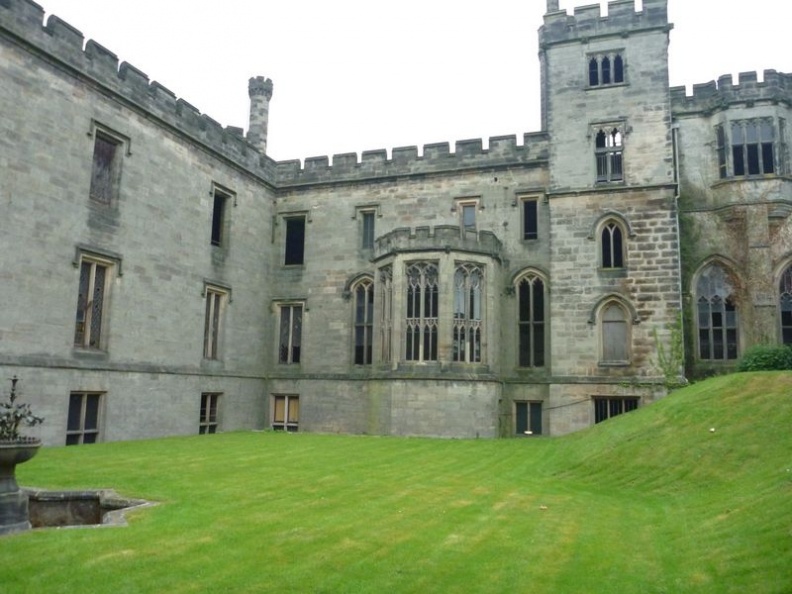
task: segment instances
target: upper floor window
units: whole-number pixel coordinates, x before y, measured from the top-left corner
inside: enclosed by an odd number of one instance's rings
[[[482,361],[482,296],[483,272],[479,266],[472,264],[461,264],[456,267],[454,279],[454,301],[452,355],[453,361],[471,363]]]
[[[393,322],[392,318],[393,296],[393,267],[390,265],[379,269],[378,274],[378,285],[380,321],[381,361],[388,362],[391,360],[391,342],[393,334]]]
[[[517,286],[518,308],[518,363],[520,367],[543,367],[545,362],[545,285],[541,278],[534,275],[526,275],[519,280]]]
[[[373,344],[373,323],[374,301],[374,286],[371,279],[365,279],[357,283],[353,290],[354,296],[355,317],[354,322],[354,364],[359,365],[372,364]]]
[[[781,340],[784,345],[792,345],[792,266],[788,266],[784,272],[779,283],[779,304],[780,312]]]
[[[109,291],[111,272],[113,262],[82,256],[79,261],[80,273],[74,342],[77,347],[96,349],[105,349],[106,340],[104,326],[107,296]]]
[[[279,350],[279,363],[284,364],[298,364],[301,360],[301,342],[302,328],[303,308],[302,304],[285,304],[280,306]]]
[[[620,268],[624,268],[624,232],[620,224],[612,220],[606,222],[603,226],[601,232],[601,267],[605,269]]]
[[[716,126],[716,142],[719,173],[720,178],[726,178],[730,175],[736,177],[782,173],[785,169],[786,152],[785,135],[785,121],[780,118],[777,130],[774,118],[759,118],[733,121],[728,128],[729,138],[723,125]],[[730,162],[727,155],[731,157]]]
[[[228,212],[228,205],[231,200],[231,195],[216,188],[212,191],[213,199],[211,231],[210,243],[214,246],[225,246],[227,242]]]
[[[118,138],[97,129],[94,135],[94,145],[91,180],[89,195],[92,201],[106,205],[111,205],[117,201],[121,170],[121,163],[123,151],[123,142]]]
[[[724,268],[717,264],[713,263],[706,266],[700,274],[696,285],[697,307],[697,318],[699,357],[704,360],[721,360],[736,359],[738,355],[738,313],[734,287]]]
[[[522,236],[523,240],[532,240],[538,238],[538,200],[534,198],[529,198],[521,200],[522,208]]]
[[[367,250],[373,249],[375,236],[375,211],[363,211],[361,214],[361,248]]]
[[[591,56],[588,65],[588,79],[590,87],[602,86],[623,83],[625,80],[624,60],[620,52],[619,53],[606,54]]]
[[[439,302],[438,269],[437,264],[429,262],[416,262],[407,266],[406,279],[405,360],[410,361],[436,361],[438,356],[438,306]]]
[[[305,230],[306,218],[303,214],[299,216],[290,216],[285,218],[286,229],[285,238],[285,248],[284,265],[302,265],[304,261]]]
[[[621,130],[617,127],[600,128],[596,133],[595,140],[595,153],[597,172],[597,182],[623,181],[623,136]]]
[[[228,292],[220,288],[207,286],[205,289],[205,317],[203,358],[215,360],[219,359],[220,351],[220,340],[222,327],[223,315],[228,296]]]

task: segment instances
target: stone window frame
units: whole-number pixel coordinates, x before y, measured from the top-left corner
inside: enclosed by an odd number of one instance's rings
[[[358,366],[367,366],[373,364],[375,333],[374,335],[376,305],[377,301],[376,296],[374,276],[368,273],[362,273],[355,276],[347,282],[344,292],[344,298],[352,302],[351,315],[351,342],[352,346],[351,353],[352,364]],[[365,300],[362,307],[363,319],[360,319],[361,307],[361,290],[363,291],[362,296]],[[362,351],[358,351],[361,334],[362,332]]]
[[[293,299],[291,300],[279,300],[275,302],[277,331],[275,335],[276,341],[276,363],[281,366],[300,366],[304,360],[302,344],[304,343],[306,314],[308,310],[306,299]],[[284,327],[284,313],[287,309],[289,311],[288,320],[288,326]],[[299,308],[299,319],[295,318],[295,314]],[[283,339],[286,339],[285,345]]]
[[[520,437],[532,437],[544,434],[544,425],[543,421],[544,413],[544,402],[537,400],[516,400],[512,402],[513,414],[513,434]],[[519,415],[518,411],[521,405],[524,405],[526,413],[526,429],[520,432]],[[538,419],[538,427],[539,431],[534,431],[537,425],[537,417]]]
[[[238,205],[237,193],[227,187],[215,182],[212,182],[209,194],[212,201],[212,213],[210,231],[210,245],[214,248],[227,249],[229,246],[231,219],[229,211],[229,204],[234,207]]]
[[[539,239],[539,205],[542,199],[539,195],[532,194],[530,195],[519,195],[517,201],[520,207],[520,237],[523,242],[531,242]],[[531,204],[534,211],[533,216],[533,224],[529,226],[529,204]]]
[[[75,256],[72,262],[73,266],[79,271],[77,313],[75,322],[74,348],[83,351],[91,351],[100,353],[108,351],[109,331],[109,315],[112,296],[111,288],[115,278],[121,276],[121,256],[112,252],[78,244],[75,250]],[[103,268],[101,303],[99,307],[99,328],[96,334],[84,330],[93,325],[97,311],[94,300],[87,301],[83,304],[82,292],[83,276],[86,264],[89,264],[87,283],[87,291],[95,293],[97,268]]]
[[[439,362],[439,329],[441,312],[439,305],[441,301],[440,288],[441,283],[439,262],[431,259],[423,259],[404,262],[405,288],[405,298],[406,310],[404,314],[402,340],[402,361],[413,363]],[[410,276],[413,269],[417,272],[418,284],[410,284]],[[434,279],[426,274],[434,269]],[[426,296],[427,288],[431,294],[427,302]]]
[[[549,341],[549,290],[548,275],[536,268],[528,268],[515,275],[511,284],[516,300],[516,308],[515,317],[517,324],[516,347],[516,364],[518,369],[533,370],[542,369],[548,367]],[[536,320],[536,311],[533,291],[536,282],[542,283],[542,320]],[[528,318],[523,320],[522,288],[526,285],[530,286]],[[528,358],[527,365],[523,358],[523,334],[527,330],[529,348],[527,350]],[[541,327],[541,350],[537,349],[536,334]]]
[[[486,330],[486,310],[485,301],[487,293],[486,281],[487,277],[485,266],[477,262],[458,261],[454,263],[453,284],[453,293],[454,306],[452,317],[451,361],[455,363],[481,364],[484,359],[484,334]],[[476,274],[478,278],[478,285],[475,284]],[[462,298],[460,303],[460,288]]]
[[[597,424],[608,420],[614,417],[631,412],[640,408],[641,399],[639,396],[591,395],[592,405],[592,413],[591,424]]]
[[[450,211],[458,215],[458,225],[463,236],[468,233],[478,233],[479,225],[479,221],[478,212],[484,210],[481,195],[471,195],[473,196],[455,197]],[[472,212],[472,224],[465,219]]]
[[[598,352],[598,366],[603,367],[626,367],[631,365],[633,353],[633,327],[640,324],[640,318],[633,304],[621,294],[611,293],[600,298],[592,308],[588,323],[597,328],[598,341],[599,345]],[[616,354],[625,356],[611,356],[610,352],[617,350],[610,346],[611,329],[616,322],[624,324],[624,333],[621,347]],[[604,317],[614,306],[619,308],[622,317],[609,320]]]
[[[596,122],[592,122],[589,127],[589,135],[592,145],[592,153],[594,157],[594,165],[595,181],[597,185],[623,185],[627,182],[625,154],[629,129],[625,119]]]
[[[227,309],[231,301],[231,287],[222,283],[205,279],[201,295],[204,299],[203,355],[203,359],[209,361],[222,361]]]
[[[618,48],[605,51],[591,52],[586,55],[585,71],[586,89],[592,89],[610,88],[627,85],[627,61],[625,57],[625,48]]]
[[[69,395],[69,402],[67,414],[67,421],[65,446],[98,443],[102,441],[104,432],[104,423],[106,392],[93,390],[72,390]],[[86,427],[86,417],[88,406],[89,398],[97,398],[95,427]],[[76,396],[79,400],[79,412],[75,417],[72,411]],[[76,427],[71,422],[75,420],[79,421]],[[90,436],[87,441],[85,436]]]
[[[219,432],[221,424],[223,392],[202,392],[201,397],[199,415],[199,434],[214,434]]]
[[[778,310],[778,342],[783,345],[792,346],[792,261],[788,261],[780,267],[779,273],[775,275],[776,281],[774,285],[776,288],[776,302]]]
[[[92,118],[86,135],[93,140],[91,158],[91,175],[88,194],[91,204],[101,207],[113,209],[117,208],[120,195],[120,188],[124,157],[132,156],[131,145],[131,138]],[[100,180],[101,161],[106,160],[107,156],[100,148],[100,142],[104,142],[113,147],[113,153],[110,159],[110,166],[109,179]]]
[[[281,252],[281,265],[285,267],[297,268],[305,266],[305,260],[307,229],[308,224],[312,222],[312,218],[309,210],[298,210],[294,211],[289,211],[279,212],[275,223],[283,226],[283,248]],[[303,219],[303,227],[301,257],[296,259],[297,253],[290,256],[288,222],[297,219]],[[293,258],[300,261],[289,261]]]
[[[726,364],[737,361],[741,354],[741,330],[742,320],[739,293],[740,281],[736,273],[737,267],[727,259],[719,256],[714,256],[704,261],[698,268],[692,278],[693,297],[692,302],[693,310],[692,314],[695,321],[695,359],[713,364]],[[720,269],[723,278],[712,282],[726,282],[729,286],[715,287],[715,293],[705,297],[702,293],[702,285],[705,273],[710,268]],[[717,339],[721,341],[721,355],[717,356]],[[702,343],[703,332],[707,332],[707,341]],[[702,324],[703,315],[707,315],[706,324]],[[706,311],[702,311],[704,305],[707,305]],[[732,321],[728,321],[731,313]],[[730,289],[727,295],[725,289]],[[705,347],[707,352],[704,357]]]
[[[378,267],[375,283],[375,292],[379,292],[378,307],[375,305],[376,320],[379,331],[380,348],[379,351],[380,361],[386,363],[390,363],[392,359],[392,344],[394,328],[393,293],[393,273],[394,267],[392,263]]]
[[[629,266],[629,240],[634,239],[637,235],[628,216],[618,211],[611,209],[607,209],[593,222],[588,235],[588,239],[597,242],[598,271],[625,273]],[[618,229],[618,234],[614,233]]]
[[[299,415],[301,406],[299,394],[277,393],[279,394],[271,394],[270,401],[270,410],[271,428],[276,431],[297,432],[299,429]],[[278,402],[283,401],[283,418],[278,418],[279,411]],[[292,411],[296,408],[296,415],[292,416]],[[296,407],[292,407],[292,403],[296,403]]]
[[[360,240],[358,244],[359,249],[365,252],[369,252],[373,250],[376,238],[376,219],[382,218],[381,208],[379,203],[372,203],[355,206],[352,219],[358,221],[358,231]],[[371,220],[371,232],[369,233],[367,229],[367,220]]]

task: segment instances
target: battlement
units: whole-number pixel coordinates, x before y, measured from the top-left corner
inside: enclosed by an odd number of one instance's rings
[[[168,126],[237,164],[261,176],[269,166],[267,160],[244,138],[241,127],[224,127],[155,81],[151,82],[146,74],[127,62],[120,63],[116,55],[91,39],[87,41],[79,30],[54,15],[48,17],[44,25],[44,9],[32,0],[0,0],[0,34],[45,56],[47,60],[59,63],[81,78],[107,89],[124,102],[158,118]]]
[[[502,244],[495,234],[489,231],[464,231],[459,226],[451,225],[436,225],[434,226],[418,226],[413,229],[405,227],[397,228],[378,238],[375,243],[374,260],[380,259],[394,254],[437,250],[444,251],[453,250],[468,253],[487,255],[499,260],[502,249]]]
[[[774,70],[764,70],[763,75],[763,82],[758,82],[758,75],[756,71],[739,73],[738,84],[734,85],[732,74],[720,76],[717,81],[694,85],[692,95],[688,95],[684,86],[670,88],[672,109],[674,115],[709,113],[727,108],[735,104],[765,101],[770,102],[781,102],[792,105],[792,74],[781,73]]]
[[[671,26],[668,21],[667,0],[643,0],[643,10],[637,12],[634,0],[615,0],[608,3],[608,16],[602,16],[599,4],[576,7],[573,15],[569,15],[566,10],[549,10],[544,16],[544,23],[539,31],[540,47],[545,48],[554,44],[591,39],[598,37],[623,35],[627,33],[658,29],[663,30],[670,30]]]
[[[287,186],[320,183],[333,183],[399,176],[461,171],[483,167],[536,166],[546,164],[549,154],[549,137],[543,133],[524,134],[522,145],[518,145],[516,135],[489,138],[489,149],[484,149],[482,139],[464,140],[455,142],[455,151],[451,153],[449,143],[426,144],[423,148],[423,154],[419,156],[417,146],[393,148],[390,160],[385,149],[363,151],[359,161],[356,153],[336,154],[331,159],[327,156],[307,158],[301,168],[299,160],[276,162],[276,180],[278,184]]]

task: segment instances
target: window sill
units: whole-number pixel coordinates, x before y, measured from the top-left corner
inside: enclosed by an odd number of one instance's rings
[[[86,347],[77,346],[75,345],[72,352],[74,357],[80,359],[89,360],[104,361],[108,360],[109,356],[108,352],[104,350]]]
[[[599,368],[622,368],[629,367],[632,363],[629,361],[603,361],[598,363]]]
[[[600,267],[598,270],[598,274],[606,277],[615,278],[624,278],[628,276],[628,269],[624,267],[618,268],[604,268]]]
[[[619,82],[617,83],[607,83],[595,85],[591,85],[589,84],[585,86],[585,91],[594,91],[603,89],[607,89],[620,88],[629,86],[629,82]]]

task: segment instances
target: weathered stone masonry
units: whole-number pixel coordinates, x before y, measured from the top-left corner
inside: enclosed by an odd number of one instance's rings
[[[516,136],[438,144],[381,150],[277,163],[265,153],[273,81],[260,76],[249,80],[250,129],[224,127],[56,17],[29,0],[0,0],[0,232],[5,240],[0,275],[5,306],[0,313],[0,368],[24,378],[25,395],[47,419],[40,436],[52,445],[248,429],[465,437],[565,434],[651,402],[666,392],[657,346],[670,350],[680,313],[684,311],[688,374],[729,369],[748,346],[761,342],[792,342],[792,242],[787,126],[792,76],[771,71],[696,86],[692,97],[669,85],[667,53],[670,31],[665,0],[645,0],[639,12],[631,0],[612,1],[604,18],[596,5],[563,12],[550,0],[539,35],[543,130]]]

